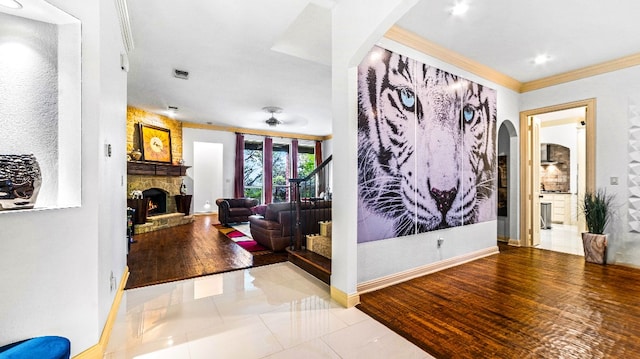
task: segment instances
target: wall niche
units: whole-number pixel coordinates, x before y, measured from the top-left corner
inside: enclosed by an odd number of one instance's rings
[[[5,155],[33,154],[39,164],[42,182],[34,209],[75,207],[81,205],[81,24],[79,20],[42,0],[21,1],[22,9],[11,9],[0,6],[0,92],[3,98],[0,102],[0,133],[4,134],[0,146],[0,154]],[[0,214],[14,211],[0,209]]]

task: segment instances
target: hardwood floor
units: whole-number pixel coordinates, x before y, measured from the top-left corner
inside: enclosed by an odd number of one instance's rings
[[[272,255],[256,256],[255,264],[253,256],[218,231],[212,224],[218,223],[216,215],[203,215],[195,217],[194,223],[137,235],[133,238],[138,242],[132,244],[128,257],[128,263],[130,274],[126,288],[129,289],[149,285],[240,269],[254,266],[274,263],[278,261],[278,257],[286,258],[286,253]]]
[[[437,358],[640,358],[640,270],[614,265],[603,266],[584,262],[584,257],[536,249],[501,246],[501,253],[360,296],[361,303],[358,307]]]

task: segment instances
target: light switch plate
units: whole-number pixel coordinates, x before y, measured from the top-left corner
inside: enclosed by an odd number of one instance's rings
[[[610,177],[610,184],[613,185],[618,185],[618,177]]]

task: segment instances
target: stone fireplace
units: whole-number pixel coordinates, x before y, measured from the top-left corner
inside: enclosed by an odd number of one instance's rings
[[[167,213],[167,192],[161,189],[157,188],[150,188],[143,191],[143,198],[150,198],[149,203],[147,211],[147,216],[153,216]]]
[[[127,193],[130,197],[133,191],[142,191],[144,198],[150,198],[146,223],[135,225],[135,234],[144,233],[157,230],[193,222],[194,219],[192,215],[188,215],[178,212],[176,202],[175,196],[180,194],[180,187],[184,173],[184,168],[176,173],[168,172],[176,167],[180,168],[182,166],[162,165],[146,164],[138,162],[128,162]],[[147,174],[153,166],[153,174]],[[160,169],[165,172],[160,174]]]
[[[147,192],[152,189],[156,191],[163,192],[166,199],[165,209],[164,213],[172,213],[177,212],[175,200],[173,196],[179,194],[179,191],[181,183],[181,177],[167,176],[134,175],[129,174],[127,177],[128,182],[127,187],[127,192],[129,195],[132,191],[137,190],[143,191],[143,195],[147,197],[146,191]]]

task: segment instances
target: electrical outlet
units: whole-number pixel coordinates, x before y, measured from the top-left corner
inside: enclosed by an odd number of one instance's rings
[[[442,245],[444,241],[444,238],[440,238],[442,237],[438,238],[437,242],[437,246],[439,249]]]
[[[610,184],[613,185],[618,185],[618,177],[610,177]]]

